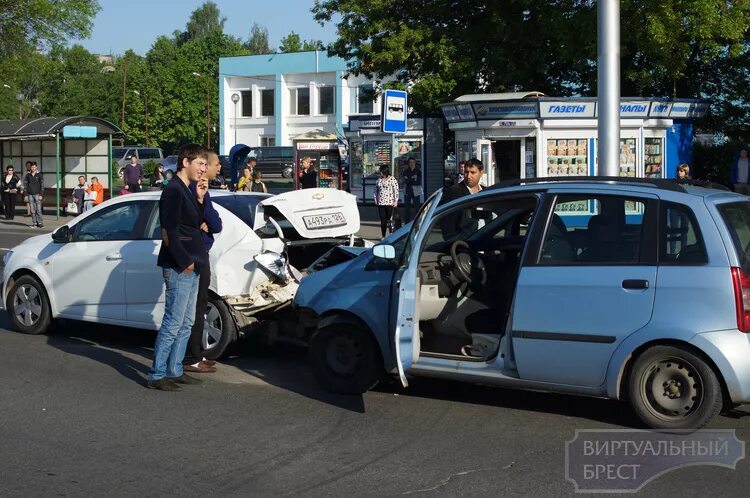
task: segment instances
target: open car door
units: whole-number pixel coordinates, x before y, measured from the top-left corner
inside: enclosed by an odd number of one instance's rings
[[[434,213],[442,196],[442,190],[438,190],[425,203],[418,212],[408,236],[400,268],[394,277],[398,283],[398,301],[394,341],[398,370],[402,384],[406,387],[408,383],[405,373],[418,358],[420,349],[418,329],[418,291],[420,287],[418,280],[418,266],[420,250]]]

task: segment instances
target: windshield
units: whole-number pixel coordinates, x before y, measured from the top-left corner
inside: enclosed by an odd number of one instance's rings
[[[424,203],[413,222],[409,233],[406,239],[405,251],[401,260],[403,266],[407,266],[409,255],[411,254],[418,237],[423,224],[434,203],[439,200],[442,195],[442,190],[438,190]]]
[[[745,201],[722,204],[718,205],[717,208],[723,219],[732,238],[742,269],[746,272],[750,273],[750,202]]]
[[[211,198],[212,202],[220,205],[228,210],[238,217],[250,227],[254,227],[254,217],[257,204],[271,195],[264,195],[259,194],[255,195],[224,195],[216,196]]]

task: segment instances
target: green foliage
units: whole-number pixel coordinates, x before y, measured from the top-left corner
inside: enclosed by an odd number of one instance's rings
[[[279,49],[280,52],[288,53],[295,52],[319,50],[324,50],[325,48],[322,41],[313,39],[309,40],[302,40],[299,34],[298,34],[293,31],[282,39]]]
[[[269,36],[267,28],[256,23],[254,23],[251,29],[249,38],[248,39],[244,46],[250,54],[264,54],[271,53],[271,50],[269,42]]]
[[[226,21],[226,17],[222,17],[220,10],[217,4],[211,1],[207,1],[194,11],[192,13],[186,27],[186,39],[190,40],[206,38],[216,33],[223,33],[224,25]]]
[[[153,175],[157,163],[153,160],[148,160],[143,166],[144,177],[145,177],[150,180],[150,179]]]
[[[0,57],[16,54],[26,48],[47,47],[62,43],[68,38],[85,38],[90,35],[93,19],[100,8],[97,0],[0,0],[0,50]]]

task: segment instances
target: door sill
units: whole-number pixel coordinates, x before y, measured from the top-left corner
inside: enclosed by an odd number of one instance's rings
[[[420,357],[425,357],[439,359],[444,359],[456,361],[465,361],[479,363],[488,363],[493,361],[497,357],[497,353],[489,357],[473,357],[461,355],[456,355],[441,353],[428,352],[424,351],[420,351]]]

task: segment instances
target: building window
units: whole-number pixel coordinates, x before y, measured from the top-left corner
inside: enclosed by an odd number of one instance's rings
[[[261,136],[260,139],[260,146],[266,147],[275,146],[275,137],[265,136]]]
[[[319,87],[319,114],[323,115],[327,115],[334,114],[335,110],[335,88],[331,86],[332,87]]]
[[[290,115],[310,115],[310,93],[309,88],[293,88],[289,90],[290,100]]]
[[[265,89],[261,91],[261,115],[264,116],[271,116],[271,117],[275,115],[274,111],[275,107],[274,90],[272,89]]]
[[[249,91],[241,91],[241,116],[246,117],[252,117],[252,91],[248,90]]]
[[[374,89],[372,83],[368,83],[359,85],[358,89],[358,113],[373,113]]]

